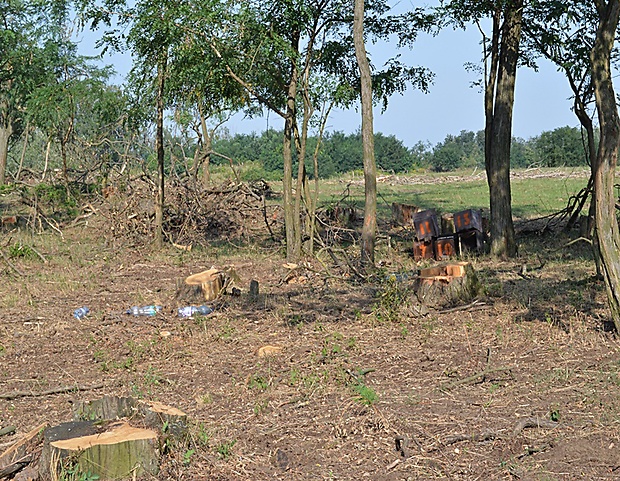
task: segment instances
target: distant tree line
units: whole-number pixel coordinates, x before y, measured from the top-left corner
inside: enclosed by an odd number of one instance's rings
[[[462,168],[484,168],[484,131],[475,132],[464,130],[457,135],[447,135],[443,141],[433,146],[427,142],[419,142],[410,149],[393,135],[375,133],[375,154],[378,168],[385,172],[403,173],[418,169],[429,169],[439,172],[447,172]],[[587,166],[583,136],[580,128],[566,126],[547,131],[529,139],[513,138],[511,150],[511,167],[516,168],[539,167]],[[263,168],[267,177],[282,171],[282,133],[270,128],[261,133],[222,135],[214,140],[214,150],[240,163],[253,162]],[[343,173],[362,169],[362,140],[359,132],[348,134],[336,130],[324,136],[319,154],[319,178],[327,178]],[[313,150],[318,139],[311,136],[308,140],[309,150]],[[310,165],[309,172],[314,177],[314,169]],[[222,158],[214,162],[226,162]]]

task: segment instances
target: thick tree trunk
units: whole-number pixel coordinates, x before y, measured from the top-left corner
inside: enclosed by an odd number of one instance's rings
[[[505,7],[497,66],[497,81],[492,104],[492,120],[487,119],[486,141],[487,147],[485,158],[490,197],[491,254],[500,257],[512,257],[517,253],[511,205],[510,168],[510,150],[512,135],[512,117],[515,83],[521,33],[521,24],[523,0],[516,0]],[[494,18],[494,42],[498,39],[497,30],[499,23]],[[493,94],[487,90],[486,111],[488,116],[490,109],[488,96]]]
[[[370,68],[365,47],[363,32],[364,8],[364,0],[355,0],[353,33],[357,63],[360,71],[361,91],[362,130],[364,174],[365,184],[365,203],[364,220],[361,243],[361,265],[366,266],[374,266],[374,253],[376,226],[376,206],[377,202],[376,175],[376,166],[374,148],[373,114],[372,107],[372,84]]]
[[[293,261],[297,260],[300,256],[301,241],[300,222],[299,218],[295,218],[295,207],[293,195],[293,143],[296,109],[295,100],[297,93],[298,75],[298,68],[293,60],[291,67],[291,73],[289,82],[285,121],[283,149],[283,205],[285,221],[287,259]],[[296,36],[292,42],[291,46],[296,52],[299,46],[299,36]]]
[[[610,58],[620,15],[620,0],[611,0],[607,2],[601,1],[596,2],[599,13],[599,24],[594,45],[590,55],[593,69],[592,75],[595,93],[600,129],[600,140],[598,149],[594,184],[595,194],[595,222],[601,258],[601,269],[607,292],[612,318],[617,330],[620,330],[620,236],[615,209],[614,184],[620,137],[620,122],[610,67]]]
[[[4,185],[5,181],[6,171],[8,156],[8,150],[9,140],[12,134],[12,127],[10,124],[0,126],[0,185]]]
[[[156,133],[156,149],[158,168],[158,178],[157,193],[155,207],[155,246],[161,248],[163,245],[163,213],[165,198],[165,193],[164,189],[165,183],[164,171],[165,157],[163,137],[164,99],[164,93],[167,64],[167,53],[162,51],[162,56],[159,61],[157,69],[158,85],[156,102],[157,108]]]

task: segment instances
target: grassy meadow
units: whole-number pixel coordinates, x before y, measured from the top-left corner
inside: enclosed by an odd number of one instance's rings
[[[391,202],[397,202],[414,205],[424,209],[435,208],[439,213],[454,212],[470,208],[488,209],[489,190],[484,172],[458,171],[446,173],[429,173],[398,175],[378,174],[378,213],[380,217],[390,217]],[[570,197],[586,186],[589,170],[582,168],[546,168],[542,169],[514,170],[511,183],[513,216],[517,219],[527,219],[541,217],[555,213],[565,208]],[[359,173],[351,173],[337,179],[329,179],[321,183],[320,201],[324,204],[343,202],[363,210],[364,198],[363,174]]]

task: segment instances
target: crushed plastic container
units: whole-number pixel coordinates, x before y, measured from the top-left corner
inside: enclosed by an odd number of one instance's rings
[[[152,305],[146,306],[133,306],[125,312],[134,316],[155,316],[162,308],[162,306]]]
[[[79,320],[84,318],[84,317],[90,313],[90,309],[88,307],[84,306],[77,309],[73,311],[73,317]]]
[[[178,311],[178,317],[190,317],[196,314],[201,315],[207,315],[213,312],[213,310],[211,307],[204,305],[200,306],[189,306],[178,308],[177,313]]]

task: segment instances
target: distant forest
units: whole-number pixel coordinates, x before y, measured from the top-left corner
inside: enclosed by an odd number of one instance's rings
[[[475,132],[463,130],[457,135],[447,135],[443,141],[433,146],[429,143],[419,142],[410,149],[393,135],[375,133],[375,153],[378,168],[385,172],[403,173],[418,169],[428,169],[439,172],[445,172],[463,168],[484,168],[484,131]],[[511,163],[512,168],[575,166],[586,166],[587,162],[582,133],[580,128],[566,126],[542,133],[530,139],[512,138]],[[282,170],[282,132],[271,129],[261,133],[226,135],[214,139],[213,150],[240,163],[252,162],[270,178],[280,178]],[[346,172],[362,169],[362,142],[360,133],[347,134],[337,131],[326,134],[318,154],[319,178],[326,178]],[[306,163],[310,175],[314,175],[311,156],[315,149],[317,138],[312,136],[308,141],[308,156]],[[218,157],[213,157],[213,163],[226,162]]]

